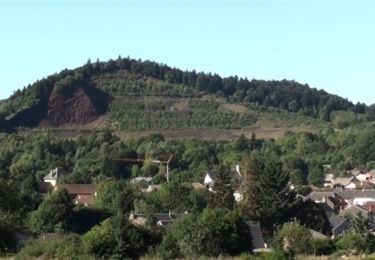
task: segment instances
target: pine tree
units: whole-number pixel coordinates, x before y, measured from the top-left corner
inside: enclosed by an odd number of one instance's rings
[[[251,157],[244,161],[248,162],[243,164],[248,168],[244,168],[245,180],[244,188],[245,192],[244,207],[252,219],[259,221],[264,228],[269,231],[273,230],[275,226],[283,223],[289,218],[290,212],[295,202],[295,193],[289,189],[289,177],[287,173],[282,172],[281,164],[273,158],[265,158],[263,161],[258,158]]]
[[[235,203],[233,194],[234,192],[230,176],[228,170],[224,169],[223,167],[219,167],[217,170],[216,175],[215,184],[214,182],[213,190],[210,194],[209,202],[209,206],[212,208],[221,208],[232,209]]]

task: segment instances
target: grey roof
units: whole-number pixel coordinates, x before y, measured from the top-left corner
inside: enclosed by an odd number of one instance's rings
[[[52,170],[50,170],[50,171],[44,178],[44,180],[56,180],[61,177],[65,175],[66,174],[65,170],[61,167],[57,167],[59,168],[56,168]]]
[[[265,248],[265,242],[264,240],[262,231],[259,223],[255,223],[257,224],[248,224],[250,229],[250,231],[252,238],[252,245],[254,250],[262,248]]]
[[[333,192],[331,191],[314,191],[310,192],[307,196],[309,198],[314,201],[320,201],[324,199],[324,197],[329,197],[333,195]]]
[[[147,183],[151,182],[153,178],[151,177],[145,177],[141,176],[143,177],[136,177],[131,180],[135,183],[137,183],[143,181],[147,182]]]
[[[348,200],[353,200],[356,198],[374,198],[375,200],[375,190],[373,189],[369,190],[345,190],[338,192],[338,196],[339,194],[343,199]]]
[[[69,194],[76,195],[94,195],[96,192],[96,185],[94,184],[58,184],[57,187],[58,190],[65,189]]]
[[[349,216],[356,217],[358,213],[362,215],[363,217],[367,218],[369,211],[364,208],[358,205],[352,205],[341,211],[340,214],[342,216]]]
[[[322,240],[327,239],[329,238],[325,235],[319,232],[312,229],[309,229],[310,234],[311,234],[314,239],[320,239]]]
[[[328,219],[330,224],[332,228],[332,232],[335,236],[344,234],[349,227],[349,222],[344,218],[334,214],[328,217]]]
[[[333,179],[332,182],[333,185],[339,185],[346,186],[350,184],[352,182],[353,182],[357,181],[355,177],[351,176],[353,177],[341,177]]]

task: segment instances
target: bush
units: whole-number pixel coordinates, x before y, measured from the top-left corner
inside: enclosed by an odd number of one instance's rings
[[[80,236],[73,234],[68,235],[53,235],[45,239],[42,238],[29,241],[16,256],[16,259],[25,260],[33,258],[38,258],[43,256],[43,258],[52,259],[91,259],[86,253],[85,247],[82,244]]]

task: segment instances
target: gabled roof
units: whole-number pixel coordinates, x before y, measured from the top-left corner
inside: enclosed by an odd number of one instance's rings
[[[325,235],[319,232],[312,229],[309,229],[310,234],[311,234],[313,239],[317,239],[322,240],[327,239],[329,238]]]
[[[143,177],[136,177],[132,179],[132,182],[137,183],[143,181],[147,182],[147,183],[151,182],[153,178],[151,177],[145,177],[141,176]]]
[[[307,196],[307,198],[309,198],[314,201],[321,201],[333,195],[333,192],[331,191],[314,191],[310,192]]]
[[[262,231],[259,223],[254,224],[250,223],[248,223],[249,226],[252,239],[251,241],[253,248],[253,250],[265,248],[265,242],[264,240]]]
[[[347,173],[352,174],[350,175],[356,176],[362,173],[363,172],[359,169],[355,168],[355,169],[347,171]]]
[[[242,176],[237,169],[236,169],[229,171],[229,176],[233,182],[234,179],[235,180],[241,180],[242,178]],[[212,180],[216,180],[217,176],[217,174],[216,172],[211,170],[207,170],[205,174],[205,179],[208,175]]]
[[[372,177],[371,175],[367,174],[361,174],[363,173],[359,174],[355,177],[360,181],[361,181],[361,182],[370,180]]]
[[[369,189],[371,190],[345,190],[338,192],[338,196],[339,194],[343,199],[348,200],[353,200],[356,198],[371,198],[375,199],[375,190],[373,189]]]
[[[74,195],[79,195],[77,194],[84,195],[94,195],[96,191],[96,185],[92,184],[58,184],[56,187],[57,190],[63,189],[67,190],[68,193]]]
[[[332,216],[328,217],[329,222],[332,228],[332,231],[333,235],[340,235],[344,234],[349,227],[349,222],[344,218],[340,216],[336,215],[330,215]]]
[[[52,170],[50,170],[50,171],[44,178],[44,180],[58,180],[56,179],[60,178],[66,174],[65,170],[61,167],[57,167],[59,168],[56,168]]]
[[[364,217],[367,218],[369,213],[368,210],[358,205],[353,205],[351,206],[350,206],[341,211],[340,214],[342,216],[348,216],[355,217],[358,215],[356,214],[360,214]]]
[[[332,180],[332,184],[335,185],[339,185],[346,186],[350,184],[352,182],[356,181],[355,177],[348,177],[346,178],[336,178]]]

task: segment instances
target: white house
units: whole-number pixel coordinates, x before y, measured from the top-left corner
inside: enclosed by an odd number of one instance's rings
[[[44,182],[49,183],[51,183],[52,187],[55,187],[56,185],[57,180],[65,175],[66,173],[64,169],[60,167],[50,170],[50,171],[44,178]]]

